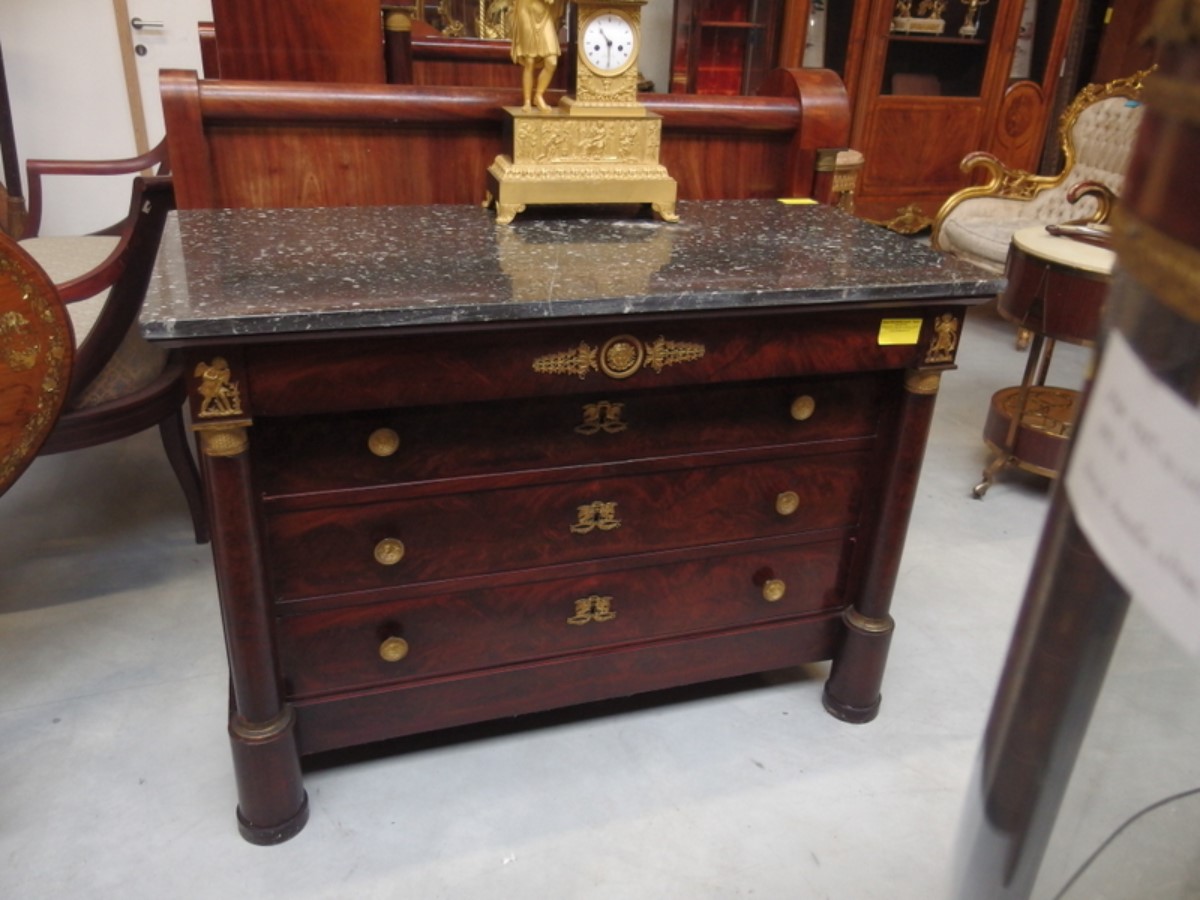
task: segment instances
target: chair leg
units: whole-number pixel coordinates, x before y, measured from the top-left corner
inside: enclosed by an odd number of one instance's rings
[[[203,491],[198,470],[189,447],[181,411],[177,410],[159,423],[160,436],[168,458],[184,493],[193,522],[196,543],[205,545],[209,540],[208,522],[203,500]]]

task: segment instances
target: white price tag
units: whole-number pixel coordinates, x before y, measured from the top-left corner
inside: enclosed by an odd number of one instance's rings
[[[1079,525],[1102,560],[1131,595],[1191,654],[1200,656],[1200,410],[1188,404],[1155,377],[1118,331],[1108,337],[1099,371],[1066,476],[1066,487]]]

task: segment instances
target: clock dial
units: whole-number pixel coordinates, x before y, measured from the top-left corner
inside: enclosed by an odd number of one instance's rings
[[[589,20],[585,26],[581,43],[585,59],[596,72],[604,74],[616,74],[629,66],[635,57],[636,45],[636,34],[630,22],[625,18],[613,12],[604,12]]]

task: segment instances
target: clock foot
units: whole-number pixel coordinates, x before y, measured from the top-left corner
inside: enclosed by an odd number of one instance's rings
[[[496,202],[496,221],[502,224],[506,224],[511,222],[517,214],[525,210],[526,204],[507,204]]]
[[[675,210],[675,203],[673,201],[669,203],[652,203],[651,207],[657,217],[667,222],[679,222],[679,217]]]
[[[485,209],[491,208],[494,202],[494,198],[491,191],[485,191],[485,197],[481,205]]]

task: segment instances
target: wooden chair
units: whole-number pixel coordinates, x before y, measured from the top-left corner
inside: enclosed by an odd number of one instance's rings
[[[208,532],[198,471],[189,447],[181,411],[185,393],[182,365],[171,353],[142,339],[137,321],[152,271],[166,216],[175,203],[169,176],[140,176],[133,179],[129,214],[110,233],[66,238],[38,237],[36,233],[40,220],[42,174],[80,174],[82,170],[104,168],[100,163],[30,163],[30,237],[21,241],[18,247],[36,261],[54,283],[58,300],[66,305],[74,330],[75,360],[61,411],[39,452],[47,454],[75,450],[123,438],[157,425],[167,455],[188,502],[197,543],[207,543]],[[146,156],[135,159],[144,165]]]

